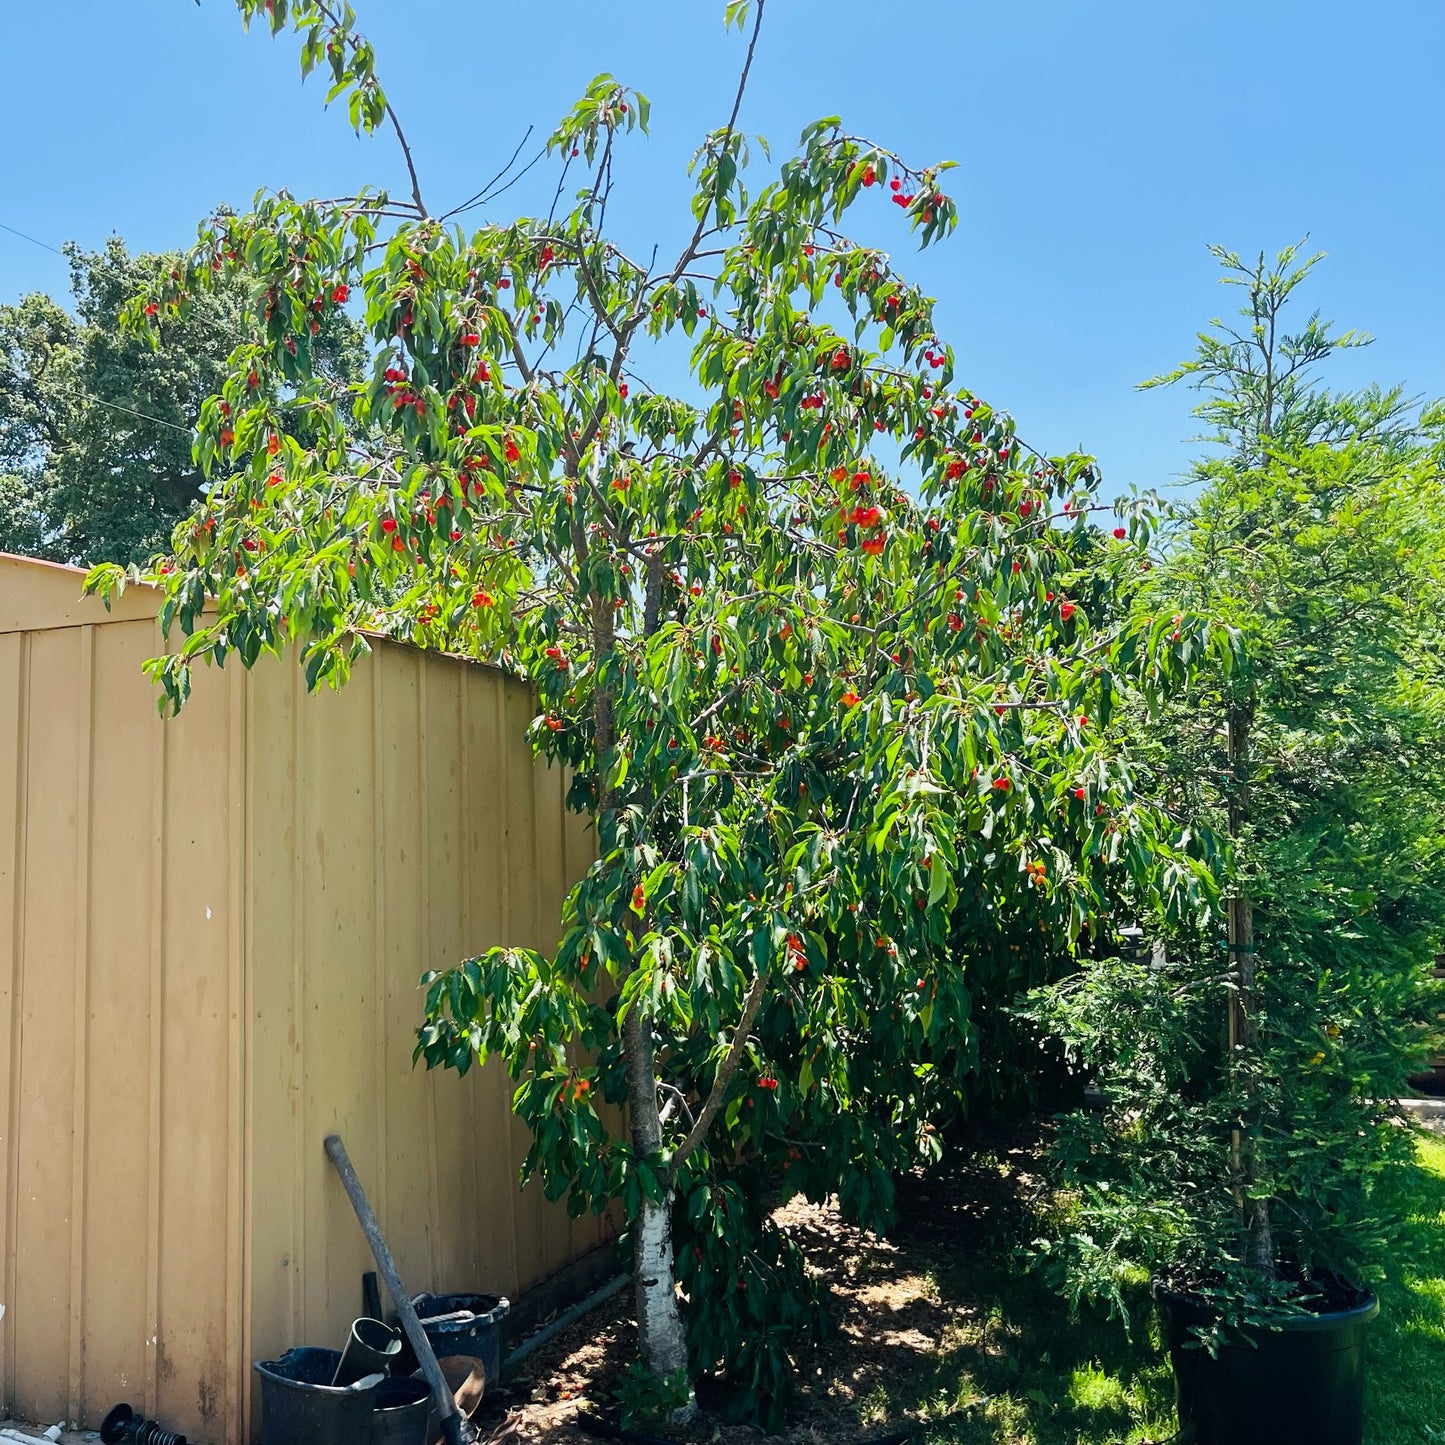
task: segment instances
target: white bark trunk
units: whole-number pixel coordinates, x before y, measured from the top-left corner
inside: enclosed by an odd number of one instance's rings
[[[644,1201],[636,1226],[634,1289],[636,1316],[643,1359],[653,1375],[660,1378],[687,1371],[687,1349],[683,1324],[676,1297],[671,1229],[672,1193],[669,1189],[660,1204]]]
[[[673,1415],[675,1423],[684,1423],[695,1414],[687,1357],[685,1329],[678,1305],[671,1228],[674,1192],[670,1174],[664,1179],[661,1202],[655,1203],[645,1197],[634,1225],[634,1288],[636,1317],[642,1361],[655,1378],[666,1378],[681,1370],[688,1381],[687,1405]],[[662,1124],[658,1107],[654,1046],[651,1026],[635,1008],[628,1015],[623,1028],[628,1060],[629,1105],[633,1144],[639,1158],[658,1155],[662,1146]]]

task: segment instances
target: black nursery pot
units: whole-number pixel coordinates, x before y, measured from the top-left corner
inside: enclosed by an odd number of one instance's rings
[[[1379,1311],[1374,1293],[1359,1290],[1357,1303],[1335,1311],[1282,1317],[1275,1328],[1234,1331],[1214,1356],[1196,1345],[1191,1349],[1191,1327],[1207,1326],[1215,1315],[1198,1297],[1176,1291],[1156,1281],[1152,1290],[1163,1314],[1174,1375],[1180,1428],[1176,1445],[1363,1445],[1364,1329]]]

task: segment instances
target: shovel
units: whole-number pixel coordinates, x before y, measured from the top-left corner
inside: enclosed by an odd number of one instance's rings
[[[395,1307],[404,1332],[415,1354],[436,1404],[445,1445],[473,1445],[479,1438],[476,1429],[458,1412],[453,1394],[440,1370],[433,1350],[399,1275],[340,1136],[332,1133],[325,1138],[325,1148],[338,1173]]]

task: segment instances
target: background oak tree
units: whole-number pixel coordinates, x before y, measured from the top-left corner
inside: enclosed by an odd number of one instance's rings
[[[181,261],[177,254],[132,254],[113,236],[100,252],[67,245],[74,310],[39,292],[0,308],[0,549],[69,563],[142,562],[167,545],[173,526],[200,503],[206,479],[192,452],[202,402],[221,388],[231,353],[249,337],[247,290],[235,284],[210,289],[186,314],[167,317],[157,346],[120,328],[120,314]],[[359,329],[345,313],[332,313],[318,349],[318,366],[336,375],[355,376],[364,358]]]

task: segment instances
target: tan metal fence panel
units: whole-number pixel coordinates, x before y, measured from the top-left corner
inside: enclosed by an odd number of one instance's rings
[[[528,686],[493,670],[381,643],[342,692],[307,696],[294,666],[199,671],[182,718],[163,723],[140,663],[160,649],[153,593],[133,588],[113,615],[79,597],[74,571],[0,557],[0,1294],[0,1386],[6,1404],[35,1418],[95,1421],[120,1398],[213,1445],[238,1445],[254,1427],[251,1363],[298,1343],[335,1344],[360,1306],[360,1276],[371,1260],[320,1144],[332,1127],[343,1131],[409,1285],[515,1294],[605,1238],[598,1220],[572,1220],[515,1181],[529,1138],[510,1113],[511,1082],[495,1064],[464,1079],[411,1067],[421,972],[504,943],[552,947],[564,892],[592,857],[591,833],[563,808],[563,773],[534,763],[523,736],[534,709]]]
[[[584,1251],[601,1237],[594,1220],[576,1228],[533,1187],[519,1195],[515,1181],[528,1136],[510,1115],[511,1083],[495,1065],[465,1078],[412,1068],[411,1055],[423,1003],[419,977],[500,943],[552,945],[569,868],[586,865],[583,846],[562,827],[562,772],[536,764],[522,738],[533,707],[527,687],[496,672],[380,643],[340,694],[305,697],[290,669],[261,669],[253,676],[251,937],[253,962],[251,1354],[259,1359],[295,1343],[336,1342],[360,1307],[360,1276],[371,1261],[320,1144],[330,1128],[342,1131],[409,1287],[515,1294]]]
[[[9,920],[1,975],[10,981],[6,1069],[7,1167],[3,1344],[5,1395],[18,1411],[44,1420],[96,1418],[122,1397],[207,1434],[237,1418],[241,1315],[241,939],[240,679],[199,688],[185,720],[163,727],[139,663],[158,647],[154,621],[145,619],[6,634],[0,642],[9,836],[4,884]]]

